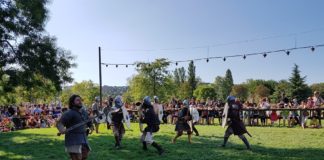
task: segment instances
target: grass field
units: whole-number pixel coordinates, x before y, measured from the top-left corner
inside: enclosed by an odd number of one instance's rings
[[[220,159],[260,159],[264,160],[269,159],[312,159],[317,160],[324,159],[324,129],[314,129],[286,128],[252,127],[248,127],[249,132],[254,136],[247,139],[250,141],[253,151],[247,151],[242,141],[236,136],[231,137],[226,148],[219,147],[223,140],[222,136],[225,130],[219,126],[197,126],[201,136],[197,137],[193,135],[193,144],[188,144],[186,135],[180,137],[176,144],[170,144],[171,140],[175,133],[173,125],[161,125],[161,129],[154,137],[157,142],[161,144],[166,151],[166,155],[158,156],[155,149],[150,146],[148,151],[142,151],[139,140],[140,134],[137,124],[132,124],[133,131],[127,129],[123,144],[123,148],[119,150],[115,150],[113,146],[114,142],[111,130],[106,130],[104,125],[101,126],[100,134],[92,134],[89,139],[92,151],[88,158],[93,160],[118,159],[126,159],[131,160],[142,159],[156,159],[173,160],[184,159],[182,160],[197,159],[211,160]],[[60,137],[56,136],[57,130],[54,128],[46,129],[30,129],[17,131],[9,133],[0,133],[0,160],[11,159],[56,159],[60,160],[69,158],[64,151],[63,141],[64,136]]]

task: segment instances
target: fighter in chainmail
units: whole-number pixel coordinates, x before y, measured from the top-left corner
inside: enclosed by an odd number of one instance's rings
[[[92,105],[92,108],[93,116],[98,116],[100,114],[101,108],[99,104],[100,99],[98,98],[100,97],[95,97],[95,101]],[[95,127],[95,130],[98,135],[99,132],[99,127],[100,121],[99,123],[99,119],[100,118],[94,120]]]
[[[227,142],[229,138],[232,134],[237,135],[238,135],[241,140],[243,141],[246,146],[248,150],[251,150],[250,145],[248,141],[244,135],[242,135],[246,133],[249,134],[247,131],[243,122],[240,118],[240,110],[242,109],[242,105],[239,101],[238,102],[234,96],[229,96],[228,98],[227,96],[227,101],[228,109],[227,116],[229,119],[228,123],[228,127],[225,132],[224,139],[224,143],[223,141],[222,147],[225,147]]]
[[[125,133],[125,129],[123,123],[123,113],[121,107],[122,109],[123,104],[121,96],[117,96],[114,101],[114,105],[111,109],[111,111],[110,113],[112,117],[111,120],[112,120],[112,124],[111,124],[115,140],[115,148],[118,149],[121,147],[121,142],[123,137]]]
[[[156,143],[153,139],[153,133],[155,133],[159,131],[159,128],[160,122],[157,115],[154,111],[153,107],[151,103],[150,98],[149,96],[146,96],[143,101],[142,106],[143,111],[143,115],[144,116],[140,117],[141,123],[146,123],[147,125],[144,129],[144,130],[141,137],[141,141],[143,145],[143,150],[148,150],[147,145],[150,144],[155,148],[158,150],[159,155],[161,155],[165,152],[164,151],[161,146]]]
[[[175,143],[177,138],[181,136],[183,136],[182,135],[184,131],[187,132],[188,138],[188,142],[191,143],[192,128],[192,117],[190,113],[189,106],[188,102],[185,99],[184,104],[181,105],[181,109],[179,113],[178,119],[176,123],[175,130],[177,132],[175,137],[172,139],[172,143]],[[190,125],[191,122],[191,127]]]

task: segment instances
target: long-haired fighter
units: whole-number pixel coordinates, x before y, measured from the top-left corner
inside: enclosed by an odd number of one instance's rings
[[[89,118],[87,112],[83,109],[82,108],[82,104],[81,97],[78,95],[72,95],[69,100],[69,110],[66,111],[62,116],[59,121],[57,125],[58,131],[59,129],[60,134],[65,134],[65,149],[67,153],[69,153],[71,159],[74,160],[82,160],[87,159],[90,149],[87,136],[87,127],[91,128],[93,131],[93,127],[91,121],[89,121],[86,125],[82,125],[73,129],[68,132],[67,131],[69,128],[86,121],[90,119]]]

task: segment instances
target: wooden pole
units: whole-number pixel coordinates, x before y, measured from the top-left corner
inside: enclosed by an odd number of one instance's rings
[[[100,102],[99,106],[103,105],[102,104],[102,77],[101,62],[101,47],[99,47],[99,83],[100,87],[99,85],[100,89],[99,87],[100,93]]]

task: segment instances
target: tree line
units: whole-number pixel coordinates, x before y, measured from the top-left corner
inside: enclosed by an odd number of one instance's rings
[[[278,81],[273,80],[249,79],[245,82],[240,84],[234,84],[233,76],[230,69],[227,70],[224,76],[217,76],[213,83],[203,83],[200,78],[196,76],[195,68],[196,68],[193,61],[190,62],[187,69],[183,67],[177,68],[173,71],[168,71],[167,69],[170,64],[167,59],[158,59],[151,63],[139,63],[137,70],[138,74],[135,75],[128,79],[128,89],[124,96],[127,101],[138,101],[146,95],[154,96],[155,95],[159,96],[162,101],[166,102],[172,98],[184,99],[194,97],[198,99],[205,99],[209,98],[224,101],[229,94],[233,95],[239,98],[243,101],[258,102],[259,98],[267,97],[274,103],[279,101],[283,93],[290,98],[295,98],[300,101],[308,98],[315,90],[321,92],[322,97],[324,93],[324,83],[320,83],[309,85],[305,83],[307,77],[301,75],[298,65],[294,64],[292,71],[291,76],[286,79]]]
[[[157,95],[162,102],[169,102],[172,98],[181,99],[195,97],[201,100],[209,98],[212,99],[224,101],[229,94],[233,95],[239,98],[243,101],[258,102],[260,98],[268,97],[272,103],[278,103],[283,93],[288,97],[295,98],[300,101],[306,99],[315,91],[319,91],[324,97],[324,83],[320,83],[309,85],[305,83],[307,77],[301,75],[298,65],[294,65],[291,76],[284,80],[277,81],[273,80],[249,79],[245,82],[240,84],[235,84],[231,70],[227,69],[224,76],[216,76],[213,83],[205,83],[196,75],[194,62],[190,62],[186,70],[184,67],[176,68],[172,71],[168,70],[170,63],[167,59],[157,59],[151,63],[145,63],[139,62],[136,69],[137,73],[128,79],[128,86],[120,87],[115,87],[103,86],[103,96],[104,100],[109,96],[123,95],[125,101],[130,102],[140,101],[146,95],[152,96]],[[58,94],[55,89],[54,85],[50,83],[44,87],[35,88],[32,92],[33,102],[42,103],[47,103],[56,100],[61,100],[63,104],[67,104],[68,97],[72,94],[80,94],[85,105],[91,105],[95,97],[99,95],[99,85],[90,80],[86,81],[76,82],[73,85],[65,87]],[[30,94],[21,86],[15,88],[15,92],[7,93],[13,95],[14,98],[13,102],[28,102]],[[54,94],[47,94],[46,91]],[[5,82],[6,77],[3,77]]]

